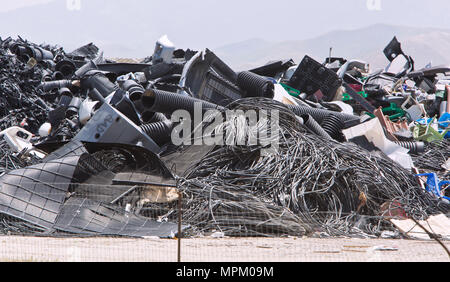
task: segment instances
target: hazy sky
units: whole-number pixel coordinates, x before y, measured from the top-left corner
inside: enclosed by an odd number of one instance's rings
[[[0,8],[0,12],[5,12],[14,10],[20,8],[36,5],[55,1],[56,0],[1,0],[0,3],[1,3]]]
[[[17,19],[20,23],[7,25],[1,22],[2,15],[0,14],[1,34],[14,36],[18,34],[33,37],[37,32],[33,29],[50,30],[45,36],[47,41],[63,44],[70,41],[68,37],[70,33],[73,40],[98,42],[106,44],[124,44],[121,35],[114,36],[114,30],[129,30],[132,37],[146,36],[152,43],[164,34],[168,34],[170,39],[181,48],[199,48],[207,46],[212,48],[253,38],[259,38],[270,41],[300,40],[315,37],[334,30],[343,29],[355,29],[379,23],[417,27],[427,27],[450,28],[450,0],[275,0],[62,0],[0,0],[0,13],[12,14],[13,10],[30,6],[40,7],[37,23],[33,16],[28,19]],[[64,17],[71,23],[81,20],[93,23],[105,30],[104,38],[99,34],[86,30],[86,24],[82,25],[82,30],[74,28],[77,24],[55,23],[50,20],[59,12],[65,12]],[[103,15],[101,22],[96,22],[98,15]],[[140,44],[137,40],[129,44]],[[44,4],[51,8],[44,10]],[[40,34],[38,40],[44,40]],[[77,7],[77,2],[82,4]]]

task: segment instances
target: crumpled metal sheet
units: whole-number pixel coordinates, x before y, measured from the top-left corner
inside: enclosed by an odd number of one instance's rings
[[[176,236],[178,228],[176,223],[160,222],[132,214],[119,209],[115,206],[93,201],[83,198],[71,197],[64,205],[55,225],[55,229],[61,231],[79,234],[94,235],[123,236],[136,237],[157,236],[161,238],[172,238]],[[184,230],[187,226],[183,226]]]

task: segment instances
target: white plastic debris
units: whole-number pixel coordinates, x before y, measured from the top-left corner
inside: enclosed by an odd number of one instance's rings
[[[211,237],[216,238],[224,238],[225,236],[226,235],[222,232],[213,232],[215,233],[211,234]]]
[[[80,106],[79,113],[79,122],[83,125],[84,125],[89,121],[93,114],[93,110],[95,106],[98,102],[96,101],[92,101],[88,98],[84,100]]]
[[[168,39],[167,35],[163,35],[156,43],[155,50],[152,59],[153,63],[156,63],[161,60],[166,63],[171,63],[173,58],[173,52],[175,51],[175,47],[173,43]]]
[[[404,148],[387,139],[385,136],[381,123],[378,119],[372,119],[372,120],[346,130],[343,130],[343,133],[348,140],[352,139],[359,136],[365,136],[367,140],[382,151],[391,159],[399,164],[403,167],[409,170],[413,167],[413,162],[411,156],[407,153],[409,153],[409,149]]]
[[[280,102],[284,104],[293,105],[298,105],[293,96],[292,96],[284,89],[282,85],[278,84],[274,84],[274,100]]]
[[[445,239],[450,239],[450,220],[445,214],[438,215],[429,217],[426,221],[419,221],[419,224],[432,234],[438,235]],[[392,219],[390,221],[400,230],[402,231],[412,238],[428,240],[432,238],[419,226],[411,219],[402,220]]]
[[[47,155],[40,151],[35,149],[31,141],[33,134],[22,128],[18,127],[11,127],[1,132],[0,133],[0,137],[5,139],[12,150],[18,153],[25,150],[29,153],[39,158],[43,158]]]
[[[7,142],[10,147],[16,152],[20,152],[24,150],[25,149],[29,150],[29,149],[33,148],[33,146],[31,142],[30,142],[33,136],[32,133],[29,132],[22,128],[18,127],[11,127],[1,132],[0,131],[0,136],[2,136]]]
[[[52,129],[52,128],[51,124],[47,122],[47,123],[42,124],[40,128],[39,129],[39,135],[42,137],[46,137],[51,134],[50,133]]]

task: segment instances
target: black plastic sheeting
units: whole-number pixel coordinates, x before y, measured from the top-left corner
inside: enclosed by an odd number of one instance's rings
[[[54,228],[61,231],[79,234],[91,235],[114,236],[144,237],[147,236],[157,236],[161,238],[174,238],[177,234],[178,227],[176,223],[159,222],[130,213],[122,211],[115,206],[97,202],[84,198],[71,197],[63,206],[55,224]],[[186,225],[181,228],[185,229]]]
[[[43,161],[46,162],[64,157],[73,156],[80,156],[84,154],[88,153],[83,143],[77,140],[73,140],[68,143],[64,145],[60,148],[52,152],[51,154],[47,155]]]
[[[27,168],[12,171],[0,178],[0,212],[48,229],[51,229],[60,211],[61,206],[65,200],[77,166],[80,157],[71,156],[31,166]]]

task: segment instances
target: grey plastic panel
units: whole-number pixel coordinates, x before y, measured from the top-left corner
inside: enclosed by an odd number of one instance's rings
[[[0,212],[10,216],[15,217],[36,225],[50,229],[55,222],[61,206],[64,202],[76,168],[80,157],[72,156],[55,160],[12,171],[0,178]]]
[[[63,146],[59,149],[53,152],[46,157],[42,162],[46,162],[64,157],[73,156],[80,156],[88,152],[84,146],[82,142],[76,140],[72,141],[71,141]]]
[[[143,217],[132,214],[119,209],[115,206],[97,202],[83,198],[71,197],[64,205],[58,218],[55,227],[57,230],[71,233],[93,235],[122,236],[136,237],[157,236],[163,238],[173,238],[177,233],[178,227],[177,223],[159,222]]]
[[[133,122],[120,112],[109,105],[104,103],[97,111],[91,119],[73,139],[84,142],[110,144],[122,144],[142,147],[156,154],[161,153],[161,148],[136,125]]]

